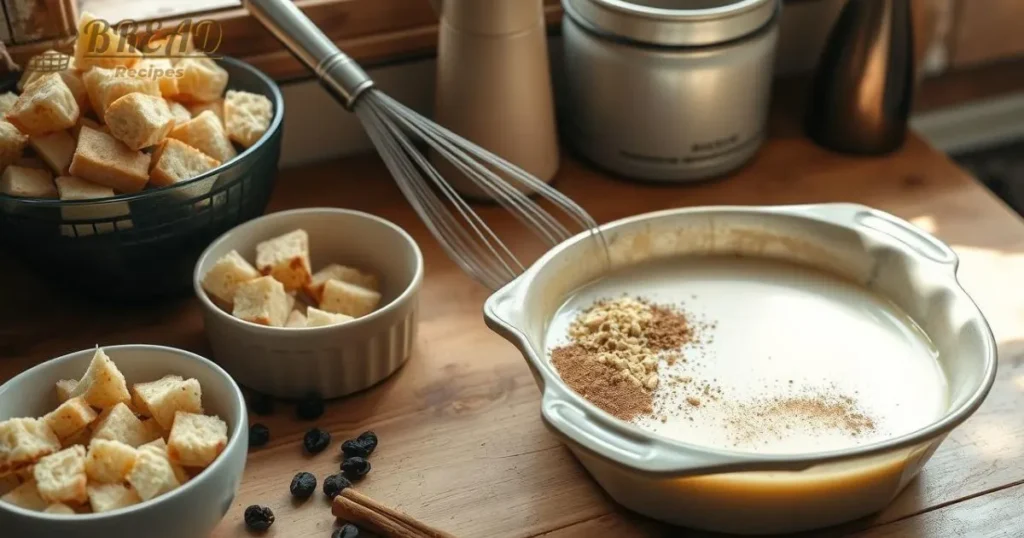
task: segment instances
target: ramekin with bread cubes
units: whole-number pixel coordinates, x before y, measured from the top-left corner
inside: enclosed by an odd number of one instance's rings
[[[229,58],[213,59],[195,48],[190,33],[171,34],[138,50],[126,38],[88,14],[83,14],[73,52],[48,51],[28,62],[15,90],[0,95],[0,238],[14,255],[20,255],[44,272],[74,264],[76,272],[63,271],[59,280],[76,289],[101,289],[105,298],[143,299],[187,291],[192,266],[201,250],[224,231],[263,213],[268,201],[280,154],[283,102],[277,85],[265,75],[245,63]],[[95,42],[111,44],[96,51]]]

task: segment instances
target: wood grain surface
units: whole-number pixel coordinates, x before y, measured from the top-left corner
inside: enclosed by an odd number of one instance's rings
[[[368,156],[282,171],[269,212],[308,205],[358,208],[392,220],[407,229],[423,247],[426,263],[419,339],[411,361],[392,378],[360,395],[330,403],[326,415],[314,422],[297,422],[292,405],[279,403],[276,415],[250,419],[270,426],[270,445],[251,452],[240,492],[214,537],[247,537],[241,521],[245,506],[257,503],[271,506],[278,518],[266,537],[328,537],[336,523],[322,494],[296,506],[289,497],[288,484],[297,471],[311,471],[321,478],[338,469],[337,443],[370,428],[381,437],[369,477],[358,486],[363,493],[460,537],[506,537],[679,536],[680,532],[616,508],[539,419],[539,393],[525,363],[515,348],[485,328],[480,309],[489,292],[466,277],[447,259],[408,206],[376,157]],[[811,145],[800,133],[792,109],[781,103],[774,115],[770,140],[751,164],[729,178],[696,186],[662,187],[617,180],[568,155],[554,183],[603,221],[659,209],[710,204],[779,204],[840,201],[862,202],[907,218],[949,242],[961,256],[961,279],[988,317],[1000,344],[1000,374],[990,397],[975,416],[950,435],[918,479],[883,513],[812,536],[875,537],[1020,536],[1024,531],[1019,509],[1024,471],[1024,420],[1020,419],[1024,373],[1024,226],[1019,218],[958,167],[915,137],[895,156],[869,159],[839,156]],[[11,252],[0,255],[0,382],[45,359],[98,344],[145,343],[172,345],[208,354],[197,303],[190,297],[162,305],[130,310],[59,295],[19,264]],[[315,457],[304,456],[299,443],[303,432],[314,425],[330,430],[336,441],[331,449]],[[511,220],[496,207],[482,205],[477,208],[514,242],[520,239]]]

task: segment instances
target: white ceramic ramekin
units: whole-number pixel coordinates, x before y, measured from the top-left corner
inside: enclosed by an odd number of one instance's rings
[[[273,213],[236,227],[219,238],[199,257],[194,274],[194,287],[203,309],[205,329],[215,359],[240,383],[263,393],[286,398],[298,398],[314,392],[323,398],[335,398],[363,390],[385,379],[397,370],[410,356],[417,330],[418,294],[423,278],[423,257],[415,241],[401,228],[379,217],[356,211],[328,208],[312,208]],[[200,285],[202,278],[215,262],[233,249],[249,260],[254,260],[256,243],[299,229],[308,231],[313,271],[331,263],[356,266],[377,274],[381,280],[382,305],[371,314],[340,325],[300,329],[262,326],[235,318],[212,302]]]
[[[881,510],[914,478],[951,429],[963,422],[980,406],[996,378],[996,344],[984,317],[956,280],[957,257],[947,246],[901,219],[852,203],[779,207],[715,207],[672,210],[633,217],[602,226],[611,258],[604,256],[593,236],[584,233],[554,248],[517,279],[490,297],[484,307],[487,325],[521,349],[543,390],[542,416],[610,496],[626,507],[665,522],[715,531],[748,534],[792,532],[837,524]],[[850,449],[798,455],[755,454],[699,446],[655,435],[605,413],[565,386],[545,355],[544,337],[554,313],[575,290],[608,272],[658,259],[723,254],[784,260],[832,272],[893,301],[923,329],[939,351],[938,359],[950,386],[947,412],[926,427],[905,435]]]

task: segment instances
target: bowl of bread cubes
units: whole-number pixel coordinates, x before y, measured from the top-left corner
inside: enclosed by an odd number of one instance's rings
[[[168,347],[141,345],[121,345],[80,351],[39,364],[0,386],[0,525],[5,536],[58,536],[68,538],[107,536],[146,536],[152,538],[206,537],[226,514],[240,483],[246,459],[248,426],[243,394],[228,374],[212,362],[188,352]]]
[[[281,151],[283,101],[278,87],[269,77],[243,62],[229,58],[212,58],[195,48],[189,33],[172,34],[139,50],[110,28],[91,23],[96,19],[84,13],[73,52],[48,51],[27,62],[19,80],[0,91],[0,242],[11,255],[20,257],[52,281],[69,289],[113,299],[142,301],[183,294],[189,289],[189,275],[199,253],[215,238],[232,227],[262,214],[269,200]],[[97,31],[127,51],[104,56],[88,50]]]
[[[419,291],[423,277],[423,257],[414,239],[399,226],[378,217],[357,211],[329,208],[311,208],[272,213],[236,227],[212,243],[197,262],[193,276],[195,292],[202,306],[205,330],[215,359],[240,383],[261,392],[283,398],[301,398],[313,394],[323,398],[335,398],[369,388],[398,370],[410,355],[416,335]]]

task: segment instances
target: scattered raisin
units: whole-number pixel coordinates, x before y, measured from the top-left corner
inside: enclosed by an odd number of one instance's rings
[[[316,454],[322,452],[329,445],[331,438],[331,434],[318,428],[313,428],[305,433],[303,440],[304,449],[311,454]]]
[[[347,477],[351,480],[358,480],[365,476],[371,469],[370,462],[361,457],[352,457],[347,459],[341,464],[341,468],[345,475]]]
[[[275,519],[274,515],[269,507],[254,505],[247,507],[244,513],[244,520],[247,527],[252,530],[257,531],[265,531],[274,523]]]
[[[341,473],[328,476],[324,481],[323,488],[324,493],[328,498],[332,499],[340,494],[345,489],[352,485],[350,481]]]
[[[249,447],[251,448],[266,445],[270,439],[270,434],[269,429],[266,425],[259,423],[250,425],[249,430]]]
[[[249,399],[249,409],[254,413],[261,416],[264,416],[272,414],[274,410],[274,401],[273,397],[262,393],[252,392]]]
[[[357,439],[358,441],[362,442],[363,446],[367,448],[368,454],[374,451],[378,444],[378,439],[376,435],[373,431],[366,431],[359,435]]]
[[[316,489],[317,481],[316,477],[312,474],[307,472],[300,472],[294,476],[290,486],[290,491],[293,496],[298,498],[305,499],[311,496]]]
[[[352,440],[347,440],[342,443],[341,450],[346,458],[359,457],[365,458],[369,456],[370,452],[363,442],[357,439]]]
[[[298,402],[296,409],[296,413],[299,418],[305,420],[314,420],[323,415],[325,409],[324,400],[314,393],[311,393]]]
[[[350,524],[346,524],[341,527],[335,530],[333,534],[332,533],[332,538],[360,538],[360,533],[359,528],[354,525]]]

